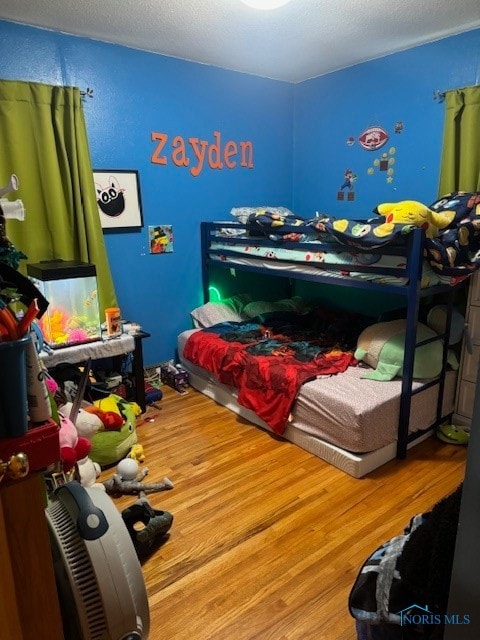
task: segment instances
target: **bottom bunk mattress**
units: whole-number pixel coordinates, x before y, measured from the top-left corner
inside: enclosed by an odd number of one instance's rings
[[[367,366],[360,365],[333,376],[323,376],[302,385],[292,408],[290,419],[282,437],[298,445],[355,477],[360,477],[395,457],[401,389],[401,380],[382,382],[360,378]],[[252,422],[270,431],[269,426],[252,411],[238,404],[236,390],[219,382],[213,374],[191,363],[183,355],[185,344],[194,329],[182,332],[178,338],[179,359],[190,375],[192,386]],[[434,386],[413,396],[410,417],[410,433],[427,429],[435,422],[438,388]],[[448,371],[446,379],[442,414],[446,415],[454,411],[456,372]],[[411,444],[417,444],[423,438],[418,438]],[[414,382],[414,387],[420,387],[421,383]]]

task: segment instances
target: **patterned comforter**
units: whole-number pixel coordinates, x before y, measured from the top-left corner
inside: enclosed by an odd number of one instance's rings
[[[295,215],[282,215],[265,210],[250,216],[249,222],[258,228],[258,233],[265,235],[275,242],[281,241],[300,242],[316,240],[320,242],[336,242],[357,249],[367,250],[401,242],[403,237],[415,228],[413,224],[387,222],[383,216],[361,220],[340,219],[324,215],[311,219],[305,219]],[[453,284],[467,277],[480,266],[480,192],[453,192],[441,198],[428,207],[437,216],[444,216],[449,222],[434,236],[425,238],[425,257],[433,270],[443,276],[451,276]],[[291,227],[305,227],[309,227],[309,232],[296,231]],[[287,230],[281,228],[287,225],[291,228]]]
[[[238,403],[254,411],[276,434],[281,434],[286,427],[291,408],[301,385],[321,375],[331,375],[345,371],[348,366],[358,364],[353,355],[359,334],[372,320],[356,314],[332,312],[318,309],[304,315],[286,312],[273,312],[242,322],[224,322],[191,334],[185,346],[184,356],[193,363],[213,373],[220,382],[238,389]]]

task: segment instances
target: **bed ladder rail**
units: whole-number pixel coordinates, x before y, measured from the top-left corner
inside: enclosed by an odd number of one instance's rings
[[[401,459],[406,458],[408,444],[423,434],[425,430],[416,434],[409,434],[410,413],[412,397],[418,393],[431,387],[438,385],[436,416],[435,422],[428,428],[437,428],[444,417],[443,412],[443,402],[449,345],[448,336],[450,335],[455,289],[451,288],[448,292],[448,296],[445,329],[444,333],[428,339],[416,342],[416,327],[418,323],[419,303],[418,293],[420,284],[419,280],[415,284],[410,277],[409,281],[407,321],[401,394],[396,458]],[[443,341],[441,372],[437,378],[423,385],[417,389],[413,389],[413,372],[415,352],[417,347],[439,340]]]

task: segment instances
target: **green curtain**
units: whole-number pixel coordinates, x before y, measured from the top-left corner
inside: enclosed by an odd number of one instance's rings
[[[445,116],[444,133],[438,197],[451,192],[461,190],[469,192],[480,191],[480,85],[445,92]]]
[[[26,211],[25,221],[7,220],[7,234],[10,241],[29,258],[20,262],[19,271],[26,273],[26,264],[55,259],[76,260],[96,264],[99,304],[101,312],[107,307],[116,306],[116,297],[99,217],[80,91],[76,88],[17,81],[0,80],[0,187],[7,183],[12,172],[18,177],[19,190],[6,196],[10,199],[22,198]]]

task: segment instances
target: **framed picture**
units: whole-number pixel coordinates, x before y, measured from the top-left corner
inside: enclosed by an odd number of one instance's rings
[[[138,170],[94,170],[93,172],[98,208],[102,229],[140,229],[143,225]]]
[[[173,232],[172,225],[157,225],[153,226],[148,226],[150,254],[170,253],[173,252]]]

